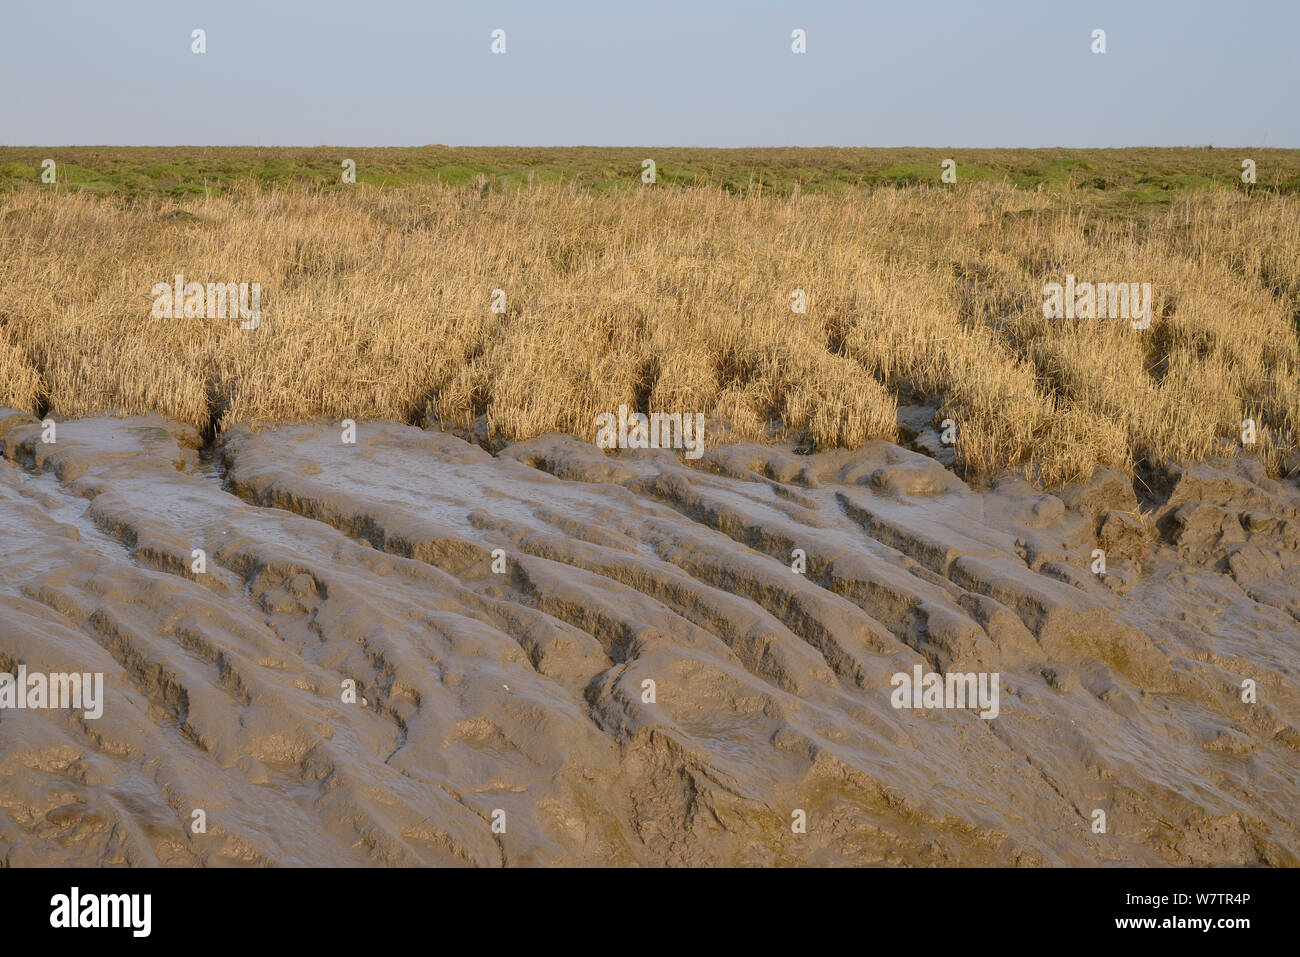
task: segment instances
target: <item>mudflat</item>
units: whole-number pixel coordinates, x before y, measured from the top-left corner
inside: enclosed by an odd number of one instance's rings
[[[350,445],[331,421],[230,429],[209,449],[194,429],[157,415],[60,421],[51,444],[34,416],[0,412],[0,670],[103,675],[102,715],[56,707],[0,708],[0,851],[6,864],[153,865],[1300,864],[1297,777],[1300,773],[1300,488],[1246,456],[1162,468],[1138,501],[1132,479],[1105,470],[1051,495],[1015,477],[972,489],[932,457],[884,441],[804,455],[789,447],[728,444],[689,462],[671,451],[605,452],[577,438],[548,435],[489,451],[435,428],[362,420]],[[996,717],[942,699],[896,708],[897,675],[997,675]]]

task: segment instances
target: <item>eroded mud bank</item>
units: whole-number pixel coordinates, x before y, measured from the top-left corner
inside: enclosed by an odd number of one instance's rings
[[[1165,475],[1155,513],[1143,521],[1128,481],[1107,474],[1055,498],[1013,479],[976,493],[932,459],[888,444],[808,456],[752,445],[714,450],[690,466],[666,451],[609,456],[574,439],[549,437],[510,446],[495,456],[446,433],[365,421],[350,447],[328,423],[229,434],[212,462],[200,457],[196,433],[157,417],[63,421],[51,445],[31,417],[0,413],[0,670],[103,672],[104,715],[95,721],[74,710],[0,710],[0,850],[9,864],[1200,864],[1299,864],[1300,492],[1243,462],[1193,466]],[[972,710],[894,709],[891,675],[924,671],[998,673],[999,716],[987,721]],[[1106,575],[1089,570],[1096,547],[1106,549]],[[192,810],[206,812],[207,833],[191,833]],[[358,703],[342,702],[344,680],[357,682]],[[1257,702],[1242,702],[1243,679],[1257,683]],[[794,810],[806,812],[807,834],[792,833]],[[806,553],[806,573],[791,571],[793,550]],[[1093,833],[1094,810],[1106,811],[1106,833]],[[505,811],[505,834],[492,831],[494,810]],[[206,573],[193,572],[194,549],[205,552]]]

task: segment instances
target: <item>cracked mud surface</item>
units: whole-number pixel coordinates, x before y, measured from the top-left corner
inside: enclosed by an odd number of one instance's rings
[[[756,445],[725,446],[688,465],[668,452],[606,454],[577,439],[547,436],[490,453],[449,434],[383,422],[360,422],[352,447],[329,422],[229,433],[208,462],[195,432],[156,416],[63,421],[51,446],[31,417],[0,412],[0,670],[104,672],[106,701],[98,721],[71,710],[0,710],[0,854],[9,865],[1076,864],[1299,864],[1300,490],[1239,459],[1169,470],[1152,510],[1141,514],[1129,481],[1107,473],[1054,497],[1013,478],[978,493],[927,456],[885,443],[807,456]],[[970,710],[895,710],[889,677],[914,669],[1000,673],[1000,714],[986,721]],[[190,833],[191,810],[206,811],[207,833]],[[1106,575],[1089,571],[1096,547],[1106,549]],[[793,810],[807,812],[807,834],[791,833]],[[206,551],[206,574],[191,571],[192,549]],[[356,681],[357,704],[340,700],[344,679]],[[1256,681],[1258,701],[1242,702],[1242,680]],[[806,574],[791,571],[792,550],[806,552]],[[1106,811],[1107,832],[1092,832],[1093,809]],[[506,811],[506,833],[492,831],[493,810]],[[505,573],[493,573],[493,550],[503,549]]]

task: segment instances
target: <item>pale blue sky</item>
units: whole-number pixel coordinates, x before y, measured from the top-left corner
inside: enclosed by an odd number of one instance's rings
[[[715,2],[691,0],[485,3],[192,0],[5,2],[0,24],[0,145],[415,145],[840,146],[1073,147],[1210,145],[1300,147],[1300,1],[1278,0],[1226,3],[1127,0],[1123,2],[838,0]],[[191,54],[191,30],[207,30],[207,54]],[[1092,29],[1106,29],[1108,53],[1090,53]],[[507,54],[489,52],[493,28],[507,31]],[[790,32],[807,30],[808,53],[790,52]]]

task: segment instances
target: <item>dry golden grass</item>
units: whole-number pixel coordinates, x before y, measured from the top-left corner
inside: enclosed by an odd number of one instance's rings
[[[958,461],[973,478],[1019,467],[1047,485],[1085,476],[1096,466],[1200,457],[1236,447],[1244,415],[1261,421],[1259,451],[1276,467],[1300,437],[1300,196],[1193,191],[1146,217],[1097,216],[1081,201],[993,182],[950,189],[923,186],[776,197],[736,196],[718,189],[657,187],[610,194],[551,184],[509,192],[432,185],[343,191],[234,189],[223,196],[181,204],[156,198],[127,203],[88,194],[21,189],[0,196],[0,404],[73,416],[104,410],[160,412],[204,429],[316,416],[434,421],[465,429],[480,419],[496,442],[561,430],[591,440],[595,415],[625,404],[647,411],[702,411],[713,420],[708,438],[809,439],[821,448],[895,437],[897,397],[931,396],[958,425]],[[1042,316],[1042,286],[1068,273],[1084,280],[1152,283],[1156,310],[1151,329],[1135,333],[1124,320],[1048,320]],[[263,289],[261,328],[250,333],[231,320],[153,319],[151,288],[178,273],[199,282],[258,281]],[[794,289],[808,293],[807,315],[791,313]],[[495,288],[506,291],[507,313],[489,309]]]

